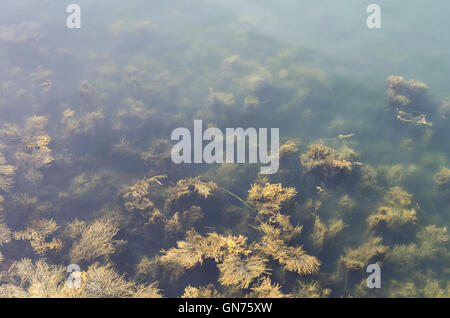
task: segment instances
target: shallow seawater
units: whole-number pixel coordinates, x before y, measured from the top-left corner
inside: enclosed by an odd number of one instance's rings
[[[450,122],[449,63],[450,39],[447,1],[377,1],[381,9],[381,29],[367,28],[367,4],[360,1],[224,1],[220,0],[134,1],[76,1],[81,9],[81,28],[67,28],[67,4],[60,1],[3,0],[0,6],[0,280],[0,297],[404,297],[450,297],[448,225],[450,221]],[[274,174],[260,174],[260,163],[175,163],[170,152],[177,141],[171,140],[173,130],[186,127],[194,137],[194,120],[201,120],[204,128],[259,128],[279,128],[279,169]],[[367,267],[376,264],[382,288],[369,288]],[[81,272],[78,286],[66,282],[66,267],[74,263]]]

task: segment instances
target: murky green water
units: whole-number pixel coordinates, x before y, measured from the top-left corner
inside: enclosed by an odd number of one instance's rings
[[[444,1],[377,1],[381,8],[381,29],[367,29],[367,4],[360,1],[189,1],[77,1],[81,9],[81,29],[66,28],[66,4],[54,1],[2,1],[0,8],[0,296],[27,297],[182,297],[280,297],[450,297],[448,236],[450,179],[449,144],[450,123],[449,62],[448,4]],[[259,175],[259,164],[173,164],[171,131],[182,126],[193,132],[194,120],[203,120],[203,128],[280,128],[280,171],[270,175]],[[77,263],[82,274],[76,287],[66,283],[66,266]],[[379,265],[381,288],[367,287],[368,265]]]

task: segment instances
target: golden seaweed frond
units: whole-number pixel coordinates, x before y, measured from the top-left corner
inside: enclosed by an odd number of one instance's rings
[[[212,233],[208,233],[208,236],[202,241],[201,245],[206,257],[213,259],[217,262],[222,261],[224,257],[228,254],[234,254],[238,255],[243,253],[247,253],[246,242],[247,238],[240,236],[239,237],[231,236],[226,237],[220,234],[214,232]]]
[[[244,78],[243,86],[244,85],[249,89],[253,91],[256,91],[260,89],[264,89],[266,87],[270,85],[273,80],[273,76],[271,72],[264,67],[262,66],[256,66],[252,72]]]
[[[26,258],[12,264],[9,271],[12,275],[18,279],[18,284],[26,293],[27,297],[38,298],[44,298],[59,297],[61,293],[61,290],[65,282],[65,272],[63,266],[49,265],[42,258],[34,263],[33,263],[31,259]]]
[[[450,97],[446,97],[442,102],[441,106],[439,109],[439,114],[441,118],[445,119],[449,119],[450,117]]]
[[[285,156],[290,156],[299,152],[298,142],[295,140],[289,140],[280,146],[279,152],[280,156],[280,157]]]
[[[25,139],[26,145],[25,143],[26,148],[34,150],[35,149],[41,147],[47,147],[51,140],[51,137],[47,135],[38,135],[29,137],[24,136],[24,141]]]
[[[5,137],[3,138],[15,144],[17,144],[22,138],[22,133],[20,128],[17,124],[11,123],[5,123],[1,129],[0,130],[0,136]]]
[[[115,271],[111,264],[101,265],[95,263],[89,267],[82,277],[81,289],[82,293],[82,297],[91,298],[120,298],[131,297],[135,291],[134,284],[131,282],[126,280],[124,276]]]
[[[48,122],[47,118],[43,116],[33,116],[26,118],[24,126],[24,132],[25,136],[46,135],[42,133],[44,132]]]
[[[202,242],[204,238],[193,230],[191,230],[186,233],[186,237],[185,241],[177,241],[177,248],[172,248],[168,250],[160,250],[164,254],[161,258],[161,262],[172,262],[180,264],[183,268],[188,269],[193,267],[198,264],[202,265],[205,255],[202,246]]]
[[[15,173],[16,169],[14,166],[10,165],[0,165],[0,175],[4,175],[9,176],[13,175]]]
[[[415,224],[417,220],[416,210],[414,208],[410,209],[406,209],[395,207],[383,206],[378,209],[377,214],[371,214],[367,219],[368,225],[370,229],[380,229],[385,227],[393,231],[397,231],[402,227],[408,224]]]
[[[50,243],[45,240],[54,233],[59,227],[53,219],[45,220],[47,219],[36,219],[38,220],[33,220],[31,224],[23,231],[13,233],[16,240],[29,240],[34,252],[40,255],[44,255],[46,251],[53,249],[54,250],[60,250],[62,247],[62,241],[58,239],[54,238]]]
[[[405,107],[411,104],[418,98],[424,95],[427,91],[428,87],[425,83],[414,80],[406,80],[401,76],[392,75],[387,78],[388,88],[386,94],[391,104],[396,107]]]
[[[285,241],[289,241],[294,238],[301,234],[303,227],[304,226],[296,225],[297,226],[292,225],[291,221],[290,220],[290,216],[284,215],[280,213],[276,213],[275,215],[271,217],[271,221],[276,224],[278,225],[278,226],[281,230],[281,235],[280,237]]]
[[[165,210],[170,211],[168,210],[182,211],[189,208],[193,205],[201,205],[201,201],[202,202],[210,197],[218,190],[218,186],[213,182],[206,182],[202,181],[199,177],[190,178],[182,179],[177,182],[175,186],[170,187],[166,190],[167,198],[165,201],[164,208]]]
[[[426,227],[419,231],[417,235],[417,239],[419,243],[421,256],[425,258],[429,258],[435,256],[439,251],[446,253],[445,245],[448,241],[449,237],[446,226],[440,227],[433,224]]]
[[[343,153],[339,153],[333,149],[324,145],[324,144],[320,142],[316,142],[309,145],[307,151],[300,156],[300,161],[305,173],[313,172],[317,172],[321,174],[326,177],[332,177],[342,172],[351,172],[353,165],[360,165],[360,163],[347,160]]]
[[[100,109],[96,111],[89,112],[84,115],[80,117],[75,117],[75,112],[71,109],[67,109],[63,111],[61,120],[59,121],[64,125],[65,133],[65,138],[70,134],[81,135],[85,135],[89,134],[93,132],[95,127],[99,122],[105,118],[104,110]]]
[[[321,249],[324,243],[326,233],[327,229],[325,225],[321,220],[319,216],[317,216],[316,215],[314,224],[313,231],[310,237],[314,247],[319,250]]]
[[[209,88],[209,93],[208,97],[207,102],[209,106],[231,106],[235,103],[233,94],[229,94],[222,92],[216,92],[211,88]]]
[[[55,160],[51,153],[53,152],[47,146],[43,146],[33,149],[32,153],[28,153],[20,151],[16,152],[14,156],[20,166],[26,169],[39,169],[47,166]]]
[[[148,182],[151,183],[155,183],[159,185],[162,185],[161,181],[162,179],[166,179],[167,178],[167,174],[163,174],[165,175],[159,175],[148,178]]]
[[[140,154],[140,158],[145,161],[149,161],[153,160],[158,163],[158,161],[161,163],[165,160],[168,155],[170,159],[170,143],[168,139],[157,139],[152,141],[150,146],[148,150]]]
[[[439,280],[431,279],[427,279],[425,285],[422,290],[423,292],[423,297],[426,298],[450,298],[450,286],[447,280],[446,288],[441,285],[443,285],[441,281]],[[445,282],[444,285],[445,287]]]
[[[11,230],[3,223],[1,217],[0,219],[0,246],[1,246],[6,243],[7,243],[11,240],[12,234]]]
[[[78,89],[79,94],[85,99],[87,99],[92,98],[95,94],[96,90],[95,87],[86,80],[83,80],[80,84],[79,88]]]
[[[252,298],[290,298],[293,296],[290,294],[285,294],[281,291],[281,287],[279,284],[275,283],[272,284],[271,278],[267,276],[259,282],[259,284],[251,288],[252,291],[249,296]]]
[[[199,180],[194,183],[194,188],[197,193],[201,196],[205,198],[206,198],[212,194],[217,188],[217,186],[215,183],[211,182],[206,183]]]
[[[301,255],[299,247],[295,249],[291,248],[288,254],[292,255],[286,256],[278,255],[278,261],[284,266],[286,270],[296,272],[301,275],[309,274],[313,274],[318,272],[321,263],[316,257],[305,254]]]
[[[423,242],[427,242],[431,245],[435,243],[443,243],[447,242],[449,238],[447,232],[447,227],[437,227],[435,224],[427,226],[418,233],[417,238]]]
[[[262,222],[258,229],[273,239],[280,239],[287,242],[291,240],[301,234],[303,227],[298,225],[294,227],[290,221],[290,216],[285,215],[278,212],[276,212],[268,218],[266,222]]]
[[[131,98],[125,98],[117,111],[115,116],[114,121],[113,129],[123,131],[123,130],[136,128],[138,125],[142,125],[148,117],[154,113],[154,109],[145,104],[142,100],[138,100]]]
[[[331,290],[326,288],[327,289],[323,289],[318,281],[314,280],[312,281],[307,283],[299,281],[299,285],[300,285],[299,289],[296,295],[297,298],[326,298],[331,294]]]
[[[368,224],[370,229],[380,230],[385,228],[396,231],[408,224],[415,224],[417,220],[416,209],[414,208],[406,208],[412,204],[412,195],[408,193],[398,186],[391,187],[383,199],[385,205],[378,208],[377,213],[371,214],[367,219]]]
[[[388,247],[382,244],[382,237],[370,237],[367,241],[357,248],[345,248],[345,255],[341,256],[340,260],[344,265],[347,269],[354,270],[359,270],[363,269],[371,262],[384,256],[388,252]]]
[[[10,165],[8,165],[6,160],[4,156],[0,152],[0,174],[7,176],[11,176],[15,173],[16,169],[14,166]]]
[[[103,185],[104,177],[100,174],[87,175],[86,173],[81,173],[73,178],[71,183],[68,189],[68,195],[72,198],[78,198],[88,193],[93,192],[97,189]],[[63,192],[59,196],[64,197],[67,193]]]
[[[385,262],[395,264],[395,268],[397,268],[401,271],[410,270],[416,267],[420,261],[436,258],[435,257],[439,254],[445,255],[447,250],[445,246],[448,241],[447,227],[438,227],[434,225],[430,225],[419,231],[417,235],[416,242],[405,245],[406,244],[398,244],[392,247],[386,255]]]
[[[401,187],[397,186],[390,188],[388,192],[385,196],[384,198],[384,202],[385,202],[391,206],[407,206],[411,204],[412,200],[412,195],[403,190]]]
[[[64,229],[64,235],[72,239],[79,238],[85,230],[87,226],[85,221],[79,221],[77,217],[74,220],[66,225]]]
[[[263,233],[269,237],[277,239],[279,239],[281,235],[281,229],[277,228],[269,223],[263,222],[256,228],[259,230]]]
[[[417,264],[422,258],[421,256],[420,249],[416,243],[412,243],[407,245],[403,244],[397,244],[392,247],[388,252],[385,257],[385,263],[395,264],[400,270],[404,270],[406,268],[414,268]]]
[[[246,256],[250,254],[252,250],[247,247],[247,238],[241,235],[237,236],[230,235],[226,236],[221,235],[214,232],[215,233],[208,233],[208,235],[205,239],[202,244],[206,256],[213,259],[217,262],[222,261],[225,256],[229,255],[242,256]]]
[[[288,140],[280,146],[279,152],[279,156],[281,165],[283,165],[291,161],[294,162],[292,161],[297,160],[293,158],[297,158],[299,153],[299,143],[301,143],[297,140]]]
[[[373,166],[369,165],[370,164],[366,164],[362,167],[361,168],[361,172],[360,185],[365,188],[370,189],[377,189],[378,185],[377,186],[378,182],[377,177],[378,179],[378,173]]]
[[[438,186],[442,188],[447,187],[450,185],[450,169],[446,167],[443,167],[442,169],[433,176],[434,181],[436,184]]]
[[[150,284],[136,284],[134,281],[126,279],[125,275],[118,273],[111,264],[100,265],[99,263],[94,263],[87,268],[87,270],[80,273],[80,285],[75,288],[70,288],[69,284],[64,284],[57,297],[80,298],[162,298],[161,292],[158,288],[158,281]]]
[[[128,140],[127,140],[125,136],[122,136],[119,141],[119,142],[113,145],[111,149],[111,152],[115,154],[119,154],[125,156],[136,157],[134,156],[139,155],[139,150],[135,148],[134,149]]]
[[[226,247],[226,251],[229,255],[242,256],[246,256],[251,253],[251,251],[247,249],[247,243],[246,245],[247,238],[241,235],[237,236],[233,236],[229,235],[227,236],[222,238],[223,245]]]
[[[270,215],[288,206],[288,205],[297,193],[294,187],[282,187],[281,183],[275,184],[266,183],[264,186],[257,184],[253,184],[248,192],[248,198],[247,200],[251,206],[252,206],[262,214],[268,214]]]
[[[432,123],[426,119],[427,114],[422,111],[416,110],[414,108],[419,109],[423,109],[423,107],[426,103],[425,98],[428,87],[426,84],[415,80],[406,80],[400,76],[392,76],[394,75],[388,77],[387,81],[388,83],[388,88],[386,92],[389,104],[395,109],[395,115],[398,120],[408,123],[419,125],[432,126]]]
[[[148,198],[150,185],[153,183],[161,184],[159,180],[166,176],[156,176],[142,179],[133,185],[129,186],[125,186],[121,191],[124,202],[125,208],[129,211],[144,211],[150,209],[154,207],[154,203]]]
[[[397,298],[410,298],[419,297],[420,292],[419,291],[420,289],[413,280],[409,278],[410,279],[403,280],[401,281],[394,279],[389,282],[389,288],[388,297]]]
[[[0,298],[25,298],[29,297],[29,294],[22,288],[11,283],[4,283],[0,285]]]
[[[236,285],[242,288],[247,288],[253,280],[263,274],[268,274],[269,269],[266,266],[267,259],[257,255],[245,256],[243,257],[231,254],[224,258],[223,263],[217,265],[220,272],[219,282],[224,286],[232,285]]]
[[[142,256],[138,264],[135,266],[136,280],[139,281],[143,280],[149,273],[154,263],[151,259],[144,255],[145,256]]]
[[[183,224],[188,227],[191,227],[204,218],[204,214],[200,206],[192,205],[189,210],[184,211],[182,215],[183,217]]]
[[[4,156],[0,152],[0,191],[9,192],[11,188],[13,185],[14,181],[13,177],[16,171],[16,167],[11,165],[8,165],[6,160]]]
[[[198,264],[202,264],[204,259],[209,258],[213,259],[217,262],[221,262],[227,256],[247,256],[252,252],[247,246],[247,238],[241,235],[237,236],[227,235],[229,236],[224,236],[217,233],[209,233],[207,237],[203,237],[197,233],[193,229],[188,231],[187,230],[185,241],[177,241],[177,248],[172,248],[167,251],[163,250],[161,251],[164,255],[160,258],[164,262],[171,262],[178,263],[186,269],[191,268]]]
[[[165,220],[164,230],[165,232],[166,239],[168,239],[177,238],[183,231],[183,227],[181,223],[180,217],[180,213],[176,212],[170,218]]]
[[[184,294],[180,297],[183,298],[220,298],[222,297],[220,293],[216,290],[213,284],[210,284],[206,286],[195,287],[188,285],[184,290]]]
[[[308,274],[313,274],[318,272],[321,263],[316,257],[306,254],[302,247],[294,247],[288,246],[281,240],[277,239],[273,239],[267,236],[265,236],[262,243],[258,246],[261,251],[267,255],[270,255],[282,265],[283,265],[286,270],[296,272],[301,275]]]
[[[163,261],[160,256],[156,256],[150,259],[144,255],[136,266],[136,271],[135,280],[139,282],[145,281],[145,282],[158,280],[159,281],[163,281],[170,284],[175,284],[186,271],[182,266],[177,263],[173,262]]]
[[[161,224],[166,220],[159,209],[154,209],[150,215],[145,223],[145,225]]]
[[[196,194],[203,198],[207,198],[215,192],[219,187],[213,182],[204,182],[198,177],[193,178],[188,178],[179,180],[176,185],[168,190],[169,195],[168,202],[175,202],[182,199],[182,198],[189,197],[195,193]]]
[[[83,261],[89,262],[103,256],[107,257],[117,251],[119,247],[123,245],[125,241],[113,239],[119,231],[119,220],[115,217],[103,217],[98,219],[82,230],[80,239],[75,241],[69,253],[71,261],[75,263]]]
[[[327,227],[326,238],[327,240],[334,239],[342,230],[348,226],[348,225],[345,224],[342,219],[332,219],[332,220],[328,222]]]
[[[248,95],[244,100],[244,109],[253,111],[254,110],[260,105],[260,102],[257,96],[252,95]]]
[[[417,166],[413,164],[408,165],[400,164],[394,164],[392,165],[381,165],[377,166],[377,170],[379,174],[381,181],[386,184],[390,185],[394,185],[398,186],[404,183],[405,179],[409,178],[416,174],[417,170]]]
[[[158,287],[158,282],[155,282],[150,284],[144,285],[137,285],[134,292],[131,297],[134,298],[162,298],[161,290]]]

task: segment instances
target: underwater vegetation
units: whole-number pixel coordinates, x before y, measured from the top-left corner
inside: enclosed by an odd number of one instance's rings
[[[406,80],[401,76],[396,76],[392,75],[387,78],[388,86],[386,93],[389,102],[395,109],[397,119],[404,122],[420,125],[432,126],[431,122],[427,120],[426,116],[430,109],[424,109],[423,104],[429,104],[427,97],[428,86],[424,83],[416,80]]]
[[[412,202],[411,200],[412,196],[397,186],[390,189],[385,196],[386,205],[380,206],[376,213],[370,215],[367,220],[369,228],[375,230],[380,230],[383,228],[393,231],[400,231],[406,224],[414,224],[417,220],[416,210],[414,208],[408,209]]]
[[[380,87],[366,87],[366,82],[335,75],[314,49],[287,42],[266,40],[247,18],[234,16],[230,27],[195,28],[175,37],[171,30],[176,23],[125,15],[105,18],[106,25],[93,31],[94,43],[70,51],[57,41],[48,39],[53,35],[44,22],[0,21],[0,178],[0,297],[201,297],[315,297],[450,297],[450,262],[448,225],[450,221],[450,149],[448,145],[450,106],[449,97],[439,96],[425,74],[415,74],[430,84],[396,75],[379,77]],[[206,127],[280,127],[279,172],[273,175],[261,175],[256,164],[174,164],[171,158],[170,132],[176,127],[191,127],[194,120],[202,120]],[[368,264],[379,264],[382,272],[382,289],[368,289],[366,284]],[[67,268],[71,263],[80,266],[80,285],[74,288],[67,284]],[[179,9],[167,4],[171,22],[179,20]],[[107,49],[98,49],[107,40]]]
[[[338,153],[333,149],[322,144],[318,143],[313,143],[308,146],[308,151],[302,154],[300,158],[301,162],[303,168],[305,173],[312,172],[316,172],[321,174],[326,177],[332,177],[340,173],[348,173],[352,171],[352,166],[359,163],[355,163],[345,159],[346,153]]]
[[[433,178],[436,184],[440,187],[448,187],[450,184],[450,169],[446,167],[443,167],[442,169],[433,176]]]

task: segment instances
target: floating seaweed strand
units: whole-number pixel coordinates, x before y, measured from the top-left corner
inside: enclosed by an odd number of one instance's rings
[[[397,110],[396,118],[404,122],[411,123],[417,125],[421,125],[432,126],[432,122],[428,122],[426,119],[426,114],[421,112],[415,111],[408,113],[402,110],[398,109]],[[414,113],[418,114],[419,115],[414,115]]]
[[[257,214],[259,212],[252,207],[244,200],[240,198],[240,197],[226,189],[220,186],[218,187],[221,189],[232,196],[238,200],[244,205],[251,210]]]
[[[328,142],[337,141],[345,139],[348,139],[354,136],[356,134],[352,133],[348,133],[350,134],[339,134],[339,135],[335,137],[325,138],[316,138],[316,140],[312,143],[317,142]]]
[[[354,136],[354,133],[349,133],[351,134],[340,134],[336,137],[323,139],[325,141],[335,141],[339,140],[346,139],[350,138]]]
[[[258,214],[258,211],[252,207],[245,201],[235,194],[224,188],[220,186],[218,187],[235,198],[241,202],[245,206],[251,210],[255,213]],[[247,224],[251,227],[259,232],[262,232],[262,230],[258,227],[251,224]],[[263,245],[266,245],[264,242]]]

